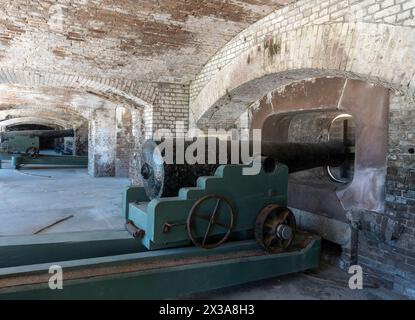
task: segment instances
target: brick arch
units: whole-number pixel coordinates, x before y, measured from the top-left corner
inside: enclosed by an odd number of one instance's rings
[[[55,87],[68,88],[80,90],[87,92],[117,103],[121,102],[127,106],[131,106],[137,108],[151,108],[155,99],[157,87],[152,83],[119,79],[111,79],[52,73],[12,69],[0,68],[0,84],[13,84],[34,87]]]
[[[7,127],[12,126],[24,124],[36,124],[48,126],[58,126],[65,129],[69,129],[72,128],[72,124],[67,121],[62,121],[61,119],[48,117],[38,117],[35,116],[31,117],[18,117],[4,120],[0,121],[0,130]]]
[[[23,107],[0,110],[0,126],[4,126],[5,121],[9,121],[10,123],[19,119],[23,119],[44,120],[54,123],[54,122],[66,128],[76,126],[89,121],[87,114],[82,114],[73,109],[66,109],[64,113],[61,108],[40,108],[37,106],[26,106]]]
[[[276,88],[305,79],[329,76],[334,76],[367,81],[403,92],[412,97],[415,91],[415,28],[402,26],[359,22],[320,24],[308,25],[282,33],[277,30],[237,55],[218,71],[208,76],[209,80],[191,101],[190,109],[191,122],[201,128],[216,127],[227,128],[234,124],[237,118],[255,102]]]

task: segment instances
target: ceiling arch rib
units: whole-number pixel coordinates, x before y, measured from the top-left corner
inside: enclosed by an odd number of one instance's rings
[[[154,83],[116,79],[109,79],[94,77],[90,78],[81,76],[31,71],[0,68],[0,83],[5,84],[20,85],[28,87],[49,87],[68,88],[85,91],[107,99],[113,102],[119,102],[123,103],[127,106],[132,106],[135,108],[148,108],[152,106],[156,96],[157,87]]]
[[[410,96],[415,94],[415,28],[369,23],[333,23],[326,25],[311,25],[282,34],[278,32],[271,38],[275,45],[269,46],[270,40],[241,53],[213,76],[191,103],[190,108],[192,120],[201,128],[215,127],[227,128],[233,124],[239,116],[255,102],[277,88],[306,79],[322,77],[341,77],[366,81],[400,91]],[[401,44],[398,46],[391,46],[391,41]]]
[[[68,128],[79,126],[88,121],[89,120],[79,113],[73,110],[65,110],[65,112],[62,112],[58,109],[50,109],[46,108],[42,109],[30,107],[26,107],[22,108],[11,109],[5,110],[0,110],[0,126],[4,126],[8,123],[13,123],[13,121],[17,121],[27,119],[27,121],[42,119],[50,123],[55,123]]]
[[[72,128],[72,124],[70,122],[62,120],[62,119],[55,118],[39,117],[20,117],[18,118],[13,118],[5,120],[0,120],[0,130],[4,130],[6,128],[11,126],[22,125],[32,124],[48,126],[58,126],[65,129],[69,129]]]

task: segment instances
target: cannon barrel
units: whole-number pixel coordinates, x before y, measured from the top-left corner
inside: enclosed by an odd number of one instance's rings
[[[235,150],[230,141],[215,139],[212,145],[211,138],[205,140],[204,147],[201,152],[205,164],[198,163],[190,164],[185,161],[178,162],[176,155],[179,149],[182,154],[194,141],[185,143],[179,146],[175,140],[171,139],[170,144],[171,148],[168,150],[160,145],[161,141],[148,140],[143,144],[141,156],[141,175],[146,193],[150,199],[173,196],[177,196],[180,188],[195,186],[198,177],[212,175],[220,164],[236,163],[231,158],[231,151]],[[269,141],[261,141],[261,155],[274,163],[279,162],[288,166],[290,173],[322,166],[340,166],[347,157],[347,149],[341,141],[336,141],[321,143],[277,143]],[[254,142],[248,142],[249,150],[248,155],[252,155]],[[242,146],[240,142],[237,151],[239,159],[243,159],[241,154]],[[170,161],[164,161],[164,157],[168,159],[167,151],[171,154]],[[215,144],[214,153],[208,148]],[[210,157],[215,161],[208,161],[210,152]],[[227,153],[227,157],[223,157],[223,152]],[[221,142],[224,147],[220,147]]]
[[[36,136],[42,138],[52,138],[73,137],[74,135],[74,130],[72,129],[69,129],[65,130],[31,130],[13,131],[1,132],[0,135],[0,140],[3,141],[3,140],[17,136],[32,136],[32,137]]]

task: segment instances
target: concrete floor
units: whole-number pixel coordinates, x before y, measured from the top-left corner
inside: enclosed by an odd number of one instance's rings
[[[49,233],[107,229],[124,229],[123,222],[121,215],[121,194],[129,184],[128,179],[120,178],[93,178],[87,174],[87,169],[82,168],[44,168],[40,167],[27,169],[23,169],[19,171],[13,170],[8,162],[3,162],[3,169],[0,169],[0,236],[32,234],[58,220],[73,215],[73,217],[41,232],[43,234]]]
[[[406,297],[379,286],[363,277],[363,290],[351,290],[348,286],[348,282],[350,275],[334,266],[322,263],[319,269],[280,277],[225,289],[217,290],[206,293],[181,297],[187,299],[230,300],[327,300],[403,300],[407,299]]]

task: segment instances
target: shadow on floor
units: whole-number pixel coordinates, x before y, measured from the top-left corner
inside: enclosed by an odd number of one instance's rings
[[[384,288],[378,286],[368,280],[363,279],[363,290],[352,290],[348,288],[349,275],[336,267],[326,264],[322,264],[319,269],[284,276],[243,285],[239,285],[234,287],[181,297],[185,299],[232,300],[316,300],[398,300],[407,298]]]

